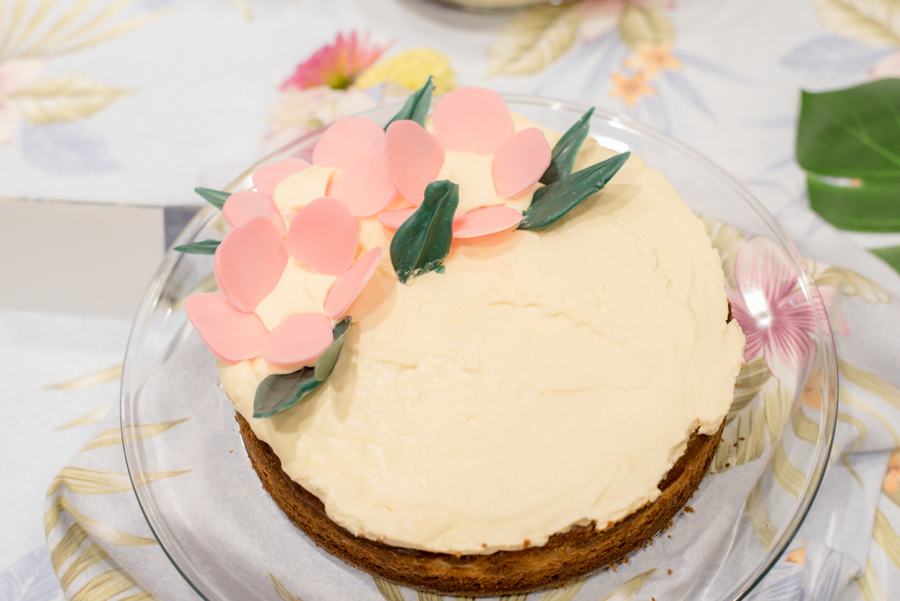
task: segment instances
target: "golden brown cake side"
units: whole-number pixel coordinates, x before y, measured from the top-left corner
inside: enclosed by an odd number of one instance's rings
[[[685,452],[659,485],[662,494],[658,499],[635,512],[610,528],[598,532],[592,525],[575,527],[568,531],[552,536],[547,544],[518,551],[501,551],[488,555],[452,555],[411,550],[387,545],[352,535],[327,517],[321,501],[287,476],[281,468],[281,463],[268,444],[259,440],[243,417],[238,412],[236,416],[248,455],[265,489],[289,519],[323,549],[355,567],[392,582],[423,591],[464,596],[485,596],[523,593],[564,584],[616,562],[645,543],[666,526],[698,487],[713,458],[721,437],[722,427],[713,435],[692,435]]]

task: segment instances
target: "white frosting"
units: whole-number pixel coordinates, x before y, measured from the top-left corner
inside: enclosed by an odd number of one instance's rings
[[[290,226],[289,214],[297,211],[313,200],[326,195],[327,188],[336,173],[337,169],[315,165],[311,165],[280,182],[273,191],[273,199],[278,209],[285,218],[286,227]]]
[[[404,547],[455,554],[482,553],[544,544],[552,534],[592,520],[602,529],[659,497],[658,483],[684,451],[691,432],[715,433],[732,401],[735,379],[743,361],[744,338],[735,320],[726,325],[728,309],[720,260],[702,225],[662,176],[633,155],[606,189],[542,232],[513,231],[454,244],[444,273],[427,273],[407,287],[395,280],[388,256],[349,313],[355,318],[336,369],[321,388],[290,409],[270,419],[252,419],[255,385],[269,373],[264,361],[220,364],[224,389],[258,436],[275,450],[287,474],[323,500],[329,517],[352,533]],[[388,231],[371,218],[361,221],[361,246],[389,248]],[[615,154],[588,140],[575,169]]]
[[[315,273],[293,258],[289,258],[281,278],[275,288],[257,305],[255,312],[270,332],[278,326],[283,318],[291,314],[314,313],[324,313],[324,302],[328,292],[336,280],[336,276]]]
[[[534,191],[542,184],[536,183],[514,198],[504,200],[497,196],[492,173],[493,155],[481,155],[465,152],[445,151],[445,159],[436,181],[447,179],[459,185],[459,199],[458,212],[466,212],[481,207],[500,205],[505,205],[523,213],[529,207]]]

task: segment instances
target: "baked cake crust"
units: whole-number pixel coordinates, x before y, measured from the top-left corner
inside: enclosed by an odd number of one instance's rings
[[[659,484],[660,497],[604,531],[596,531],[592,525],[576,526],[566,532],[553,535],[545,545],[517,551],[499,551],[492,554],[456,556],[401,548],[354,536],[327,517],[323,503],[314,495],[292,480],[282,470],[280,461],[268,444],[258,439],[245,419],[237,412],[236,416],[249,458],[265,489],[290,520],[319,546],[352,566],[389,581],[421,591],[458,596],[489,596],[501,594],[517,594],[564,585],[571,580],[585,576],[620,560],[664,529],[697,489],[715,454],[724,425],[713,435],[692,434],[685,452]]]

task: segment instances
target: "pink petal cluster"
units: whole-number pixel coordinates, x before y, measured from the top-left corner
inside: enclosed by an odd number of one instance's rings
[[[423,201],[426,186],[437,179],[445,160],[446,150],[492,156],[492,173],[496,194],[501,200],[515,197],[536,183],[550,164],[551,150],[542,132],[536,128],[529,128],[513,134],[512,118],[501,96],[490,90],[474,87],[462,87],[449,92],[436,104],[432,119],[434,135],[412,120],[397,120],[388,127],[384,142],[384,154],[391,177],[398,193],[414,207],[382,213],[377,217],[386,227],[399,227]],[[478,208],[458,215],[454,223],[454,238],[465,238],[486,235],[514,227],[522,219],[519,212],[503,204]]]
[[[304,162],[290,159],[260,169],[252,176],[256,189],[230,195],[223,207],[223,217],[233,228],[224,237],[214,255],[214,273],[220,292],[193,295],[184,303],[187,316],[213,354],[223,362],[231,364],[260,356],[268,362],[290,371],[312,364],[333,341],[332,322],[342,317],[375,272],[382,253],[381,248],[376,248],[354,261],[358,245],[357,222],[345,203],[335,198],[321,197],[304,206],[295,216],[287,229],[270,195],[278,181],[308,166]],[[270,334],[254,310],[278,283],[291,256],[315,273],[337,276],[324,301],[324,314],[310,313],[287,316]]]
[[[293,88],[305,89],[322,85],[326,85],[334,89],[345,89],[352,83],[356,76],[375,62],[389,46],[370,45],[368,32],[363,38],[359,38],[354,30],[349,35],[339,34],[333,44],[327,44],[314,53],[311,57],[297,66],[294,74],[282,83],[280,90],[287,90]]]
[[[353,117],[347,117],[337,121],[328,128],[317,143],[313,151],[313,165],[339,169],[328,185],[327,194],[345,202],[355,217],[368,217],[383,211],[395,198],[397,190],[388,167],[384,152],[386,136],[384,130],[371,120]]]
[[[733,313],[746,337],[745,358],[749,361],[761,355],[773,376],[793,390],[799,377],[815,357],[815,343],[813,338],[818,330],[815,314],[803,291],[798,287],[796,271],[783,250],[771,239],[761,236],[755,236],[748,239],[737,255],[734,264],[734,277],[737,290],[727,289]],[[836,305],[839,290],[834,286],[820,286],[819,291],[822,301],[814,301],[823,311]],[[840,323],[837,328],[846,328]]]

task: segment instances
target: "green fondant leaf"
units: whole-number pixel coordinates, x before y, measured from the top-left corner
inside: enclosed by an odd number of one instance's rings
[[[173,249],[176,251],[190,254],[207,255],[214,255],[221,241],[211,239],[198,242],[189,243],[185,245],[178,246]]]
[[[571,174],[577,154],[581,147],[587,135],[590,126],[589,121],[594,111],[593,106],[574,124],[564,134],[553,148],[551,162],[539,181],[543,184],[548,185],[557,181],[561,178]]]
[[[209,189],[207,188],[198,187],[194,191],[197,193],[215,207],[221,210],[225,202],[231,193]]]
[[[445,273],[446,269],[444,265],[441,265],[434,269],[434,271],[437,273]]]
[[[346,333],[351,324],[351,316],[346,316],[334,326],[333,331],[333,335],[336,340],[340,336]]]
[[[384,129],[387,130],[388,126],[395,121],[402,120],[412,120],[424,127],[425,119],[429,110],[434,89],[434,86],[432,82],[433,76],[429,76],[428,80],[424,86],[409,96],[406,102],[399,112],[388,122]]]
[[[337,324],[334,329],[334,341],[319,358],[316,363],[314,369],[314,378],[320,382],[324,382],[332,372],[340,355],[345,338],[345,334],[349,326],[351,321],[350,317],[345,317],[342,321]]]
[[[318,359],[314,367],[306,367],[289,374],[274,374],[267,377],[258,385],[254,401],[254,418],[266,418],[274,416],[294,405],[307,395],[319,387],[331,374],[340,355],[347,330],[351,322],[351,317],[347,316],[336,324],[333,331],[334,341]]]
[[[432,271],[440,266],[449,253],[452,237],[453,218],[459,202],[459,186],[447,179],[430,183],[426,188],[423,202],[418,208],[398,229],[390,244],[390,254],[393,267],[401,282],[405,283],[414,277]]]
[[[548,227],[590,196],[601,190],[629,158],[631,152],[626,152],[564,177],[553,183],[536,191],[530,206],[524,213],[517,229],[530,230],[539,230]]]

